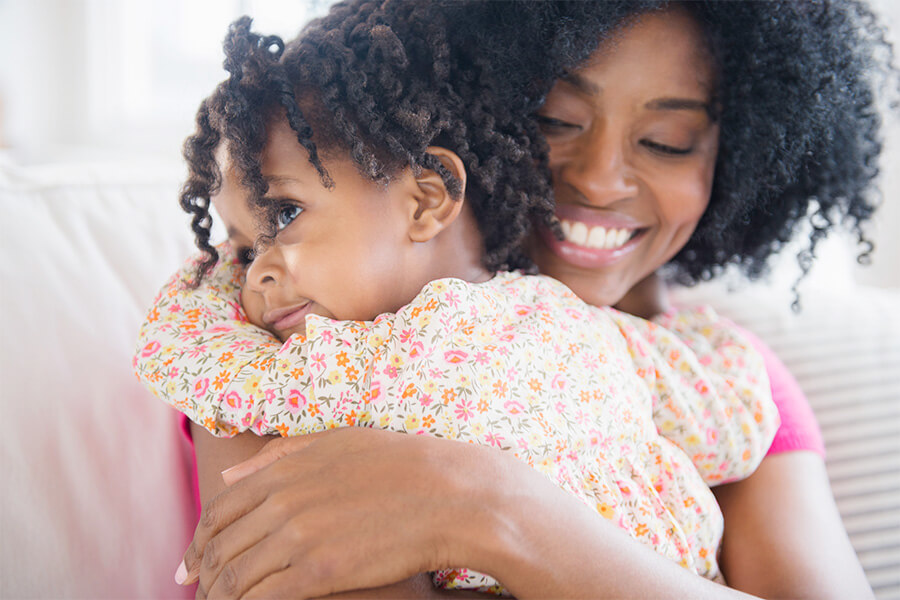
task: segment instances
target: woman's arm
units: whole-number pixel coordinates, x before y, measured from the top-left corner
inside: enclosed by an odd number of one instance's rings
[[[627,534],[513,456],[491,448],[431,438],[360,428],[346,428],[303,437],[274,440],[252,462],[253,474],[245,465],[226,474],[230,481],[243,476],[206,506],[193,543],[184,557],[189,571],[203,578],[232,581],[250,597],[264,597],[288,588],[295,597],[306,598],[341,590],[373,587],[408,578],[423,571],[464,566],[496,576],[517,597],[562,597],[719,598],[742,597],[740,593],[698,577],[631,539]],[[219,558],[213,568],[202,560],[210,550]],[[226,562],[231,572],[226,579],[218,575]],[[237,560],[223,559],[242,553]]]
[[[720,564],[730,586],[764,597],[817,598],[872,598],[872,591],[846,534],[834,501],[822,458],[813,451],[797,451],[768,456],[752,476],[742,481],[713,488],[725,517],[726,526]]]

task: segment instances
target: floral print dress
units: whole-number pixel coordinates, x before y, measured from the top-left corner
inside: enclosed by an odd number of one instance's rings
[[[433,281],[396,314],[384,314],[370,322],[332,320],[314,315],[307,316],[306,337],[294,335],[283,344],[247,322],[239,303],[242,268],[226,258],[194,289],[189,284],[195,263],[190,262],[161,290],[142,328],[134,361],[135,372],[153,393],[217,436],[231,436],[243,431],[290,436],[345,426],[374,427],[465,441],[508,450],[657,552],[708,578],[721,579],[716,559],[724,522],[709,486],[748,477],[763,458],[779,424],[762,360],[735,328],[709,308],[668,313],[657,324],[607,308],[589,307],[556,279],[506,272],[478,285],[451,278]],[[441,586],[503,593],[502,585],[486,575],[463,568],[436,572],[434,581]]]

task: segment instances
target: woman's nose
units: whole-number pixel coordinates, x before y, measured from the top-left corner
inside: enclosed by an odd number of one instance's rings
[[[627,155],[627,149],[621,140],[611,135],[604,135],[594,132],[580,150],[558,169],[557,174],[562,183],[575,189],[582,197],[580,201],[593,206],[604,207],[636,195],[638,191],[638,185]]]
[[[274,245],[270,245],[265,248],[257,248],[253,261],[248,268],[246,276],[246,287],[252,291],[259,293],[264,293],[267,289],[280,284],[284,274],[284,271],[279,260],[280,253]]]

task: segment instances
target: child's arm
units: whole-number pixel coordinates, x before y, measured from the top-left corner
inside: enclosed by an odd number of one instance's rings
[[[678,445],[691,459],[707,483],[713,485],[745,478],[755,470],[766,454],[779,424],[778,411],[773,401],[763,358],[731,323],[720,317],[710,307],[667,313],[657,318],[655,323],[633,317],[626,317],[629,325],[620,324],[626,334],[636,363],[644,366],[646,379],[652,387],[654,403],[654,420],[661,435]]]
[[[221,260],[196,288],[189,286],[193,276],[197,259],[190,260],[164,287],[156,299],[140,331],[133,364],[136,375],[154,394],[217,436],[232,436],[249,428],[257,434],[285,434],[282,417],[292,402],[307,394],[309,382],[303,375],[305,356],[302,339],[295,337],[282,344],[267,332],[248,323],[240,304],[240,284],[244,273],[226,245],[220,247]]]

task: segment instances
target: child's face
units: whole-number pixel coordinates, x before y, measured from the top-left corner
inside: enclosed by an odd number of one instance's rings
[[[331,191],[322,186],[318,172],[309,162],[307,153],[284,120],[270,125],[268,142],[261,158],[261,170],[269,185],[267,219],[278,233],[275,240],[250,263],[242,298],[247,315],[253,323],[269,330],[283,340],[295,333],[305,333],[305,315],[314,314],[342,320],[370,320],[382,313],[397,311],[420,290],[411,288],[404,276],[417,250],[409,234],[410,217],[415,211],[418,186],[410,173],[403,173],[388,185],[379,185],[363,177],[349,159],[333,158],[324,162],[335,184]]]

